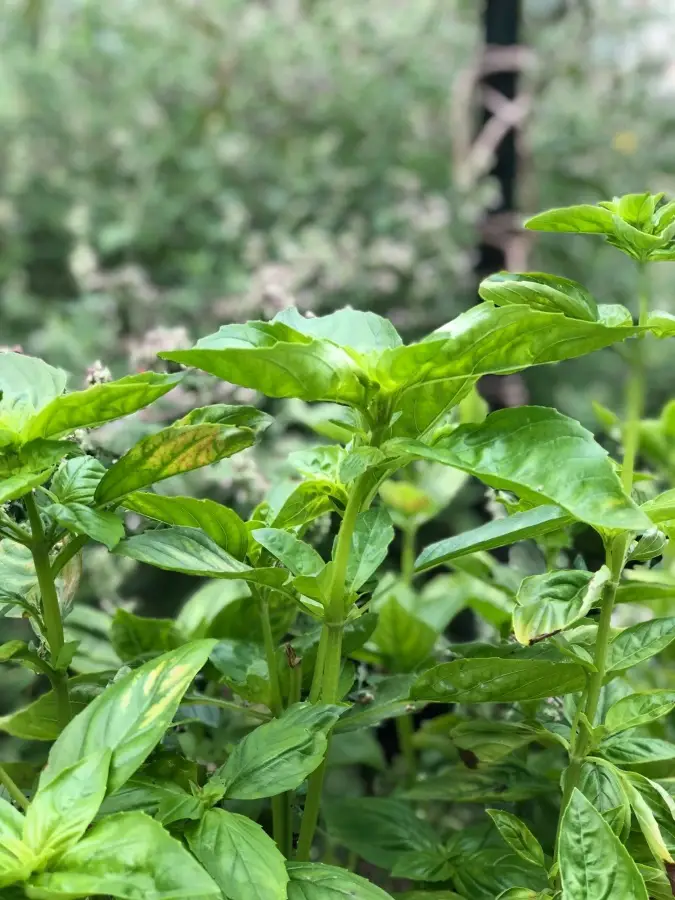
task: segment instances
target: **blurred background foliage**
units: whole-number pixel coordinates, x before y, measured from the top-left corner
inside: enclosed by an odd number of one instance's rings
[[[4,0],[0,25],[0,340],[65,367],[79,387],[96,359],[116,375],[157,366],[156,350],[188,343],[227,322],[270,316],[291,302],[319,314],[348,303],[388,316],[407,338],[420,336],[474,304],[482,245],[498,236],[509,266],[555,272],[587,283],[600,301],[634,304],[635,274],[619,253],[591,238],[523,235],[518,224],[525,214],[553,205],[597,201],[621,192],[675,188],[675,66],[672,62],[675,16],[668,0],[523,0],[522,49],[514,64],[519,69],[517,213],[490,215],[501,206],[500,184],[492,176],[491,132],[482,130],[480,75],[488,55],[483,43],[482,3],[472,0],[169,0]],[[594,428],[592,399],[616,409],[621,403],[621,359],[611,349],[582,360],[482,387],[492,406],[533,402],[555,405]],[[260,449],[161,489],[218,498],[247,514],[277,475],[288,475],[287,454],[306,440],[309,411],[290,403],[276,409],[279,420]],[[123,603],[165,616],[195,583],[120,561],[92,548],[85,562],[82,596],[109,610]],[[213,400],[256,401],[249,393],[191,376],[148,416],[91,435],[92,450],[118,456],[142,431]],[[483,492],[466,484],[435,523],[423,526],[419,543],[462,530],[486,517]],[[650,413],[655,414],[673,393],[668,341],[650,350]],[[653,305],[674,311],[669,264],[652,267]],[[93,642],[105,617],[84,623]]]

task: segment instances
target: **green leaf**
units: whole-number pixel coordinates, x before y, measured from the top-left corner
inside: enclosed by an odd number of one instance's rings
[[[380,888],[361,877],[344,869],[317,863],[288,862],[287,868],[290,879],[288,887],[288,900],[350,900],[354,898],[361,900],[392,900],[391,896]]]
[[[471,473],[493,488],[511,490],[525,499],[537,502],[542,500],[557,504],[576,518],[596,527],[640,531],[650,528],[649,520],[625,493],[607,453],[579,423],[551,409],[540,407],[522,407],[494,412],[482,424],[460,426],[448,437],[430,448],[416,441],[398,440],[390,443],[402,453],[447,464]]]
[[[675,832],[675,805],[664,789],[644,776],[634,773],[624,773],[622,783],[639,826],[654,857],[659,862],[674,863],[667,831],[662,832],[655,812],[661,808],[665,815],[671,829]]]
[[[122,501],[124,507],[141,515],[170,525],[199,528],[217,544],[237,559],[244,559],[248,546],[248,533],[244,523],[234,510],[212,500],[178,496],[165,496],[139,490],[127,496]]]
[[[205,534],[196,529],[176,526],[144,532],[120,542],[114,550],[116,554],[164,569],[202,577],[245,580],[264,585],[281,587],[289,576],[284,570],[277,568],[254,569],[239,560],[220,547]]]
[[[457,861],[453,884],[462,895],[470,900],[492,900],[513,885],[522,885],[533,889],[538,900],[537,892],[542,891],[547,887],[547,877],[540,867],[534,867],[526,863],[521,857],[502,846],[498,848],[488,848],[460,857]],[[525,897],[530,900],[526,892]]]
[[[366,399],[366,377],[364,371],[349,352],[328,339],[311,337],[281,322],[250,322],[244,325],[225,325],[217,333],[200,339],[193,349],[170,351],[159,354],[161,358],[196,367],[231,383],[257,390],[270,397],[281,398],[295,397],[307,401],[331,401],[353,406],[362,406]]]
[[[208,587],[219,586],[217,599],[212,599],[217,613],[206,630],[207,636],[220,640],[225,639],[252,640],[262,644],[264,640],[258,604],[251,601],[251,593],[244,581],[224,581],[213,581]],[[273,636],[276,643],[286,634],[297,615],[297,605],[293,596],[276,590],[271,592],[268,597],[268,607]],[[206,593],[206,588],[201,589]]]
[[[189,793],[182,787],[172,781],[156,779],[144,776],[136,776],[129,779],[125,785],[105,800],[101,809],[101,814],[108,814],[126,811],[142,811],[153,815],[161,824],[166,825],[183,820],[199,820],[204,812],[204,805],[200,798]]]
[[[608,710],[605,719],[605,726],[611,735],[623,731],[654,721],[668,714],[675,706],[675,691],[663,690],[655,690],[646,692],[630,694],[614,703]]]
[[[414,890],[408,892],[394,894],[395,900],[463,900],[460,895],[448,890],[436,891]]]
[[[481,298],[498,306],[523,304],[544,312],[560,312],[572,318],[595,322],[598,318],[597,304],[591,294],[580,283],[561,277],[543,273],[521,273],[501,272],[492,275],[482,281],[478,288]]]
[[[269,706],[271,702],[269,671],[263,647],[259,644],[241,640],[221,640],[214,648],[209,659],[223,677],[222,681],[237,694],[252,703],[260,703]]]
[[[32,853],[22,840],[24,821],[23,815],[8,802],[0,796],[0,888],[21,881],[28,877],[33,868],[34,858]]]
[[[208,424],[202,425],[173,426],[141,439],[108,470],[97,488],[95,498],[98,505],[119,501],[127,495],[175,475],[209,465],[255,444],[255,433],[252,429]]]
[[[45,513],[70,532],[77,535],[86,535],[96,542],[104,544],[111,551],[125,536],[124,525],[120,518],[111,512],[92,509],[84,504],[80,503],[52,504],[45,509]]]
[[[624,671],[650,658],[659,653],[669,645],[675,638],[675,617],[665,617],[638,623],[623,630],[613,638],[609,648],[609,671]]]
[[[96,816],[105,796],[111,759],[109,748],[84,757],[49,780],[41,779],[40,786],[32,800],[26,814],[23,836],[25,842],[38,858],[38,866],[42,867],[54,856],[59,855],[77,843]]]
[[[453,876],[454,866],[450,861],[446,849],[440,845],[430,850],[403,852],[399,857],[392,869],[392,876],[396,878],[405,878],[412,881],[435,882],[447,881]]]
[[[393,869],[401,855],[410,851],[429,851],[436,848],[439,842],[431,825],[417,816],[414,806],[408,802],[396,799],[365,797],[354,797],[342,799],[333,799],[326,804],[326,816],[328,832],[331,838],[367,861],[388,871]]]
[[[604,566],[595,573],[575,570],[564,570],[526,577],[520,585],[516,598],[517,605],[514,610],[513,621],[515,637],[522,644],[527,645],[539,638],[567,629],[584,618],[593,607],[599,604],[603,591],[611,576],[609,568]]]
[[[292,487],[291,491],[283,498],[283,502],[278,507],[271,510],[270,525],[276,528],[291,528],[308,524],[321,516],[334,510],[333,497],[336,491],[336,486],[331,482],[324,479],[314,478]]]
[[[411,672],[423,663],[428,657],[436,642],[438,636],[435,630],[405,609],[392,595],[379,610],[378,622],[372,640],[383,655],[388,658],[392,670],[402,672]]]
[[[324,316],[305,317],[294,307],[288,307],[277,314],[273,320],[289,326],[304,335],[328,340],[340,346],[361,352],[376,351],[399,346],[403,341],[394,326],[389,320],[369,311],[365,311],[343,308]]]
[[[339,475],[340,481],[344,484],[349,484],[369,469],[383,462],[386,456],[376,447],[363,446],[351,450],[341,462],[339,469]]]
[[[40,359],[13,352],[2,352],[0,356],[0,447],[20,442],[31,418],[54,398],[62,394],[65,389],[67,378],[66,372],[48,365]]]
[[[85,456],[66,460],[55,474],[49,489],[62,504],[78,503],[92,505],[98,484],[106,472],[105,468],[96,458]]]
[[[45,482],[49,477],[51,473],[51,468],[36,474],[30,473],[14,475],[0,480],[0,504],[4,504],[20,498]]]
[[[572,517],[558,506],[545,505],[490,521],[476,528],[431,544],[422,551],[415,562],[415,572],[421,572],[450,561],[479,551],[488,550],[510,545],[520,541],[537,538],[565,527],[572,522]]]
[[[27,886],[27,896],[36,900],[56,900],[93,895],[105,895],[124,899],[146,897],[154,900],[191,900],[208,897],[221,898],[221,893],[217,885],[179,841],[169,835],[160,824],[141,812],[129,812],[110,816],[97,823],[83,839],[66,853],[47,871],[33,876]]]
[[[21,474],[36,474],[54,466],[66,456],[81,453],[79,446],[73,442],[68,440],[57,441],[39,438],[24,444],[18,448],[3,452],[0,456],[0,477],[4,478]]]
[[[505,842],[522,858],[536,866],[545,866],[545,858],[543,850],[538,841],[526,825],[516,816],[504,810],[489,809],[485,810],[495,824]]]
[[[323,559],[311,546],[290,533],[278,528],[264,528],[253,530],[252,537],[295,575],[311,576],[319,574],[325,566]]]
[[[327,735],[343,711],[342,707],[299,703],[288,708],[281,717],[258,727],[237,744],[225,764],[214,775],[208,784],[229,799],[250,800],[273,796],[298,787],[322,762],[328,745]]]
[[[647,763],[666,761],[675,759],[675,744],[661,739],[631,735],[623,733],[604,740],[599,747],[599,752],[608,760],[618,766],[628,766]]]
[[[263,431],[271,425],[273,421],[272,417],[258,408],[253,406],[218,404],[194,409],[172,424],[178,426],[209,424],[215,424],[249,428],[257,432]]]
[[[451,741],[461,750],[467,750],[474,754],[480,763],[497,763],[513,752],[537,740],[538,732],[527,724],[504,721],[493,721],[489,719],[474,719],[456,725],[450,732]]]
[[[647,892],[642,878],[635,864],[622,844],[602,817],[580,791],[575,790],[563,816],[559,847],[560,870],[565,900],[609,900],[616,897],[622,900],[648,900]]]
[[[207,811],[197,827],[190,830],[187,835],[190,849],[229,900],[286,900],[288,878],[283,857],[272,840],[259,825],[247,817],[218,809]]]
[[[148,656],[157,656],[162,653],[175,649],[185,642],[172,619],[161,619],[138,616],[120,607],[116,611],[111,623],[110,638],[112,646],[121,660],[126,661],[138,660]]]
[[[373,727],[390,718],[394,718],[415,711],[416,705],[410,701],[410,690],[415,676],[406,674],[389,676],[381,679],[370,690],[364,691],[357,697],[357,701],[341,718],[336,727],[336,733],[349,732],[366,727]]]
[[[136,771],[161,738],[172,720],[183,695],[196,675],[205,663],[213,647],[213,641],[205,640],[191,643],[156,658],[114,682],[65,728],[51,749],[47,766],[41,776],[40,785],[48,783],[64,770],[91,753],[108,748],[112,753],[108,792],[114,792]]]
[[[418,343],[383,352],[376,369],[376,377],[384,390],[397,396],[393,412],[399,416],[392,428],[394,436],[409,437],[431,433],[436,426],[443,424],[450,410],[466,397],[480,377],[489,374],[510,374],[525,369],[534,364],[552,363],[582,355],[631,337],[640,332],[633,324],[629,311],[623,308],[599,306],[599,322],[588,322],[567,317],[560,313],[544,313],[523,305],[498,307],[483,302],[462,314]]]
[[[655,524],[675,520],[675,488],[667,491],[650,500],[643,503],[641,507]]]
[[[52,741],[57,739],[62,730],[58,710],[57,698],[53,691],[49,691],[27,706],[19,709],[0,718],[0,731],[25,740]],[[98,683],[93,681],[87,674],[69,679],[71,708],[74,715],[84,710],[91,701],[94,691],[98,691]]]
[[[348,591],[358,591],[377,570],[387,556],[388,548],[394,536],[394,531],[389,514],[384,507],[375,507],[358,514],[352,538],[346,579]]]
[[[456,660],[436,666],[421,675],[414,684],[411,691],[411,698],[430,702],[459,703],[496,702],[518,702],[562,695],[582,690],[586,680],[583,668],[579,665],[527,659],[473,658]]]
[[[630,805],[620,777],[620,773],[615,767],[600,760],[586,758],[581,767],[578,788],[595,809],[606,817],[613,813],[616,825],[612,830],[624,837],[630,827]]]
[[[82,427],[90,428],[130,414],[152,403],[172,389],[180,382],[182,376],[147,372],[141,374],[131,375],[109,383],[99,384],[82,391],[78,391],[56,397],[33,418],[25,435],[26,440],[42,437],[59,437],[69,434]]]
[[[540,213],[526,220],[525,227],[531,230],[554,232],[610,234],[614,231],[612,212],[604,207],[586,204],[553,209]]]
[[[410,800],[426,802],[471,803],[519,802],[550,794],[550,781],[527,771],[523,766],[512,762],[505,762],[504,764],[472,770],[461,764],[443,769],[440,773],[419,781],[403,795]]]

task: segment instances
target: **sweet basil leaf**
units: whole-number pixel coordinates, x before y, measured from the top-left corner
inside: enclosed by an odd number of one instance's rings
[[[539,638],[567,629],[584,618],[591,609],[599,604],[603,591],[611,576],[609,568],[604,566],[595,573],[575,570],[565,570],[526,577],[518,589],[513,617],[514,633],[519,642],[526,645]]]
[[[191,851],[220,888],[223,896],[231,900],[286,900],[288,879],[284,858],[272,840],[259,825],[247,817],[218,809],[213,809],[206,812],[198,825],[188,831],[187,837]]]
[[[20,708],[0,718],[0,730],[15,737],[27,740],[52,741],[57,739],[62,730],[58,710],[56,694],[50,690],[25,707]],[[71,708],[74,715],[85,709],[100,688],[100,679],[96,680],[96,676],[82,675],[69,679]]]
[[[355,852],[372,864],[391,871],[402,854],[411,851],[430,851],[438,847],[439,842],[432,827],[417,816],[414,806],[407,801],[386,798],[358,797],[360,798],[332,799],[326,806],[326,816],[328,831],[331,837],[349,850]]]
[[[93,509],[82,503],[73,503],[65,504],[59,503],[49,505],[45,510],[46,514],[52,518],[60,525],[76,535],[86,535],[96,542],[104,544],[110,551],[125,537],[124,525],[120,518],[111,512]]]
[[[343,711],[342,707],[300,703],[290,707],[281,717],[258,727],[237,744],[227,761],[211,778],[209,786],[214,793],[232,799],[249,800],[273,796],[296,788],[322,763],[327,747],[327,735]]]
[[[252,533],[253,538],[274,556],[295,575],[314,576],[319,574],[325,566],[323,559],[313,547],[288,532],[278,528],[255,529]]]
[[[665,761],[675,759],[675,744],[661,739],[631,735],[626,733],[621,733],[604,740],[600,745],[599,750],[606,759],[618,766],[629,766],[639,764]]]
[[[316,863],[288,862],[287,867],[290,880],[288,887],[288,900],[342,900],[353,897],[359,900],[392,900],[391,896],[383,890],[365,879],[345,869]]]
[[[83,427],[94,427],[132,413],[152,403],[178,384],[182,376],[148,372],[125,377],[116,381],[95,385],[86,389],[55,397],[32,419],[24,437],[27,441],[36,438],[61,437]]]
[[[590,897],[620,897],[626,900],[648,900],[647,890],[638,869],[625,848],[602,817],[581,792],[575,789],[563,817],[559,845],[560,874],[566,900],[586,900]]]
[[[670,616],[638,623],[623,630],[613,638],[609,648],[609,671],[624,671],[650,658],[659,653],[669,645],[675,638],[675,617]]]
[[[148,656],[157,656],[162,653],[175,649],[185,642],[172,619],[160,619],[138,616],[120,607],[116,612],[112,620],[110,631],[110,640],[113,648],[121,660],[127,661],[138,660]]]
[[[108,789],[109,794],[121,786],[139,767],[161,738],[172,719],[183,695],[196,675],[205,663],[213,647],[214,641],[205,640],[193,642],[154,659],[113,683],[64,729],[51,749],[47,765],[41,776],[40,785],[48,784],[63,771],[91,753],[108,748],[112,753]]]
[[[66,504],[74,503],[92,505],[98,484],[105,474],[105,468],[97,459],[87,456],[70,459],[63,463],[56,472],[50,486],[51,491],[60,503]]]
[[[50,780],[43,779],[26,813],[23,835],[24,842],[34,852],[41,867],[54,856],[64,852],[77,843],[94,819],[105,796],[111,759],[111,750],[104,749],[83,757]]]
[[[376,507],[358,514],[353,534],[347,571],[347,583],[349,591],[358,591],[377,570],[386,557],[389,545],[394,538],[394,531],[389,514],[384,507]]]
[[[27,895],[35,900],[56,900],[60,898],[106,895],[126,899],[133,897],[151,897],[155,900],[191,900],[196,897],[221,897],[219,887],[177,839],[170,836],[159,823],[141,812],[128,812],[110,816],[97,823],[83,839],[59,858],[47,871],[34,875],[27,886]]]
[[[457,803],[474,803],[517,802],[547,795],[550,791],[550,782],[541,776],[528,772],[523,766],[516,763],[506,762],[505,763],[484,768],[470,769],[463,763],[445,769],[438,773],[418,782],[404,793],[405,798],[418,801],[441,801]]]
[[[24,816],[0,796],[0,888],[24,880],[31,872],[34,862],[33,854],[23,841]]]
[[[172,426],[140,440],[108,470],[96,489],[95,499],[98,504],[118,502],[127,495],[178,474],[209,465],[251,446],[255,441],[255,433],[252,429],[208,424],[200,425]]]
[[[355,406],[363,405],[366,398],[366,377],[363,370],[348,351],[327,339],[311,337],[281,322],[250,322],[244,325],[225,325],[217,332],[198,341],[194,348],[160,353],[161,358],[201,369],[229,382],[256,390],[270,397],[283,398],[293,397],[307,401],[330,401]]]
[[[115,549],[114,553],[160,568],[203,577],[244,580],[271,586],[281,586],[289,577],[283,569],[268,568],[254,569],[234,557],[197,529],[176,526],[148,531],[120,542]]]
[[[336,485],[325,479],[314,478],[292,487],[277,507],[272,507],[269,522],[272,527],[280,529],[286,529],[306,525],[321,516],[334,510],[333,498],[337,490]]]
[[[525,824],[516,816],[504,810],[489,809],[485,810],[495,824],[505,842],[521,857],[534,865],[545,866],[545,859],[544,852],[539,842]]]
[[[248,545],[248,535],[245,524],[235,511],[210,499],[200,499],[189,497],[159,495],[144,491],[137,491],[125,497],[122,502],[125,508],[148,518],[163,522],[170,525],[199,528],[217,544],[237,559],[244,559]]]
[[[598,309],[594,298],[581,284],[566,278],[543,273],[522,273],[501,272],[492,275],[482,281],[479,287],[479,293],[482,298],[499,306],[513,304],[524,304],[544,312],[560,312],[572,318],[593,322],[598,320]]]
[[[584,687],[586,678],[583,669],[580,665],[527,659],[471,658],[438,665],[419,676],[411,690],[410,698],[430,702],[456,703],[511,702],[539,699],[576,692]]]
[[[341,718],[336,726],[336,732],[350,732],[361,728],[375,726],[388,719],[394,718],[416,710],[416,704],[410,701],[410,690],[415,676],[406,674],[389,676],[378,681],[372,688],[357,695],[356,702]]]
[[[644,776],[634,773],[624,773],[622,782],[633,812],[645,839],[655,859],[659,862],[674,863],[672,853],[675,849],[675,842],[669,834],[669,830],[675,833],[675,805],[665,790]],[[667,828],[661,829],[659,819],[667,819]]]
[[[583,204],[548,210],[527,219],[524,226],[531,230],[559,232],[611,234],[613,230],[613,219],[612,212],[604,207],[587,204]]]
[[[377,626],[372,637],[373,642],[388,661],[391,671],[412,672],[427,659],[438,637],[435,630],[404,608],[397,600],[395,596],[391,596],[379,610]]]
[[[476,528],[437,542],[426,547],[420,554],[415,563],[415,572],[422,572],[442,564],[475,552],[494,549],[521,541],[540,537],[569,525],[574,519],[559,507],[548,505],[544,505],[508,516],[495,519]]]
[[[461,722],[450,730],[450,736],[452,743],[461,750],[469,751],[482,763],[493,763],[498,762],[513,752],[535,741],[538,735],[537,730],[523,723],[490,720],[482,718]]]
[[[629,694],[610,706],[605,717],[605,725],[611,735],[661,718],[669,713],[675,706],[675,692],[667,690],[655,690],[646,692]]]
[[[648,518],[623,491],[621,484],[607,453],[579,423],[551,409],[540,407],[523,407],[501,410],[491,414],[481,425],[461,425],[448,437],[430,447],[415,441],[400,440],[391,442],[391,446],[413,457],[437,461],[469,472],[494,488],[511,490],[528,500],[554,502],[579,520],[597,527],[641,531],[651,527]]]
[[[277,314],[272,321],[284,323],[302,334],[313,337],[326,339],[340,346],[362,352],[377,351],[401,345],[402,341],[395,327],[389,320],[369,311],[356,310],[349,308],[339,309],[325,316],[304,317],[295,307],[288,307]]]
[[[0,504],[4,504],[20,498],[45,482],[49,477],[51,473],[52,469],[47,469],[41,472],[20,474],[7,477],[0,480]]]

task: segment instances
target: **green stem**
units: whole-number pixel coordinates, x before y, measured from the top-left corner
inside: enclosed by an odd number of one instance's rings
[[[595,645],[594,662],[596,671],[592,673],[589,679],[583,712],[592,727],[598,707],[601,692],[607,672],[607,660],[611,631],[611,619],[614,607],[617,589],[625,561],[626,552],[630,539],[629,534],[621,534],[606,548],[606,563],[612,573],[603,595]],[[570,762],[564,776],[563,794],[558,829],[559,834],[563,815],[575,789],[578,785],[584,759],[588,751],[590,735],[587,727],[582,727],[579,732],[574,728],[571,735]],[[575,718],[575,725],[579,720],[579,714]],[[584,701],[581,697],[580,704]]]
[[[321,639],[324,644],[323,670],[316,668],[310,697],[315,703],[319,700],[326,704],[336,703],[339,699],[339,683],[341,668],[342,641],[345,618],[345,596],[347,572],[352,539],[358,515],[361,511],[368,493],[370,480],[366,473],[356,481],[347,503],[339,532],[333,559],[333,571]],[[309,779],[307,796],[301,824],[296,857],[300,862],[309,860],[320,812],[321,798],[326,769],[326,758],[322,764]]]
[[[323,677],[325,665],[326,650],[328,641],[328,628],[325,624],[322,628],[315,664],[309,699],[311,703],[318,703],[320,699],[323,685]]]
[[[405,762],[406,776],[406,787],[411,787],[415,781],[417,769],[416,753],[414,743],[414,722],[411,715],[407,714],[396,718],[396,727],[399,745],[400,750]]]
[[[416,555],[416,544],[417,528],[413,524],[403,529],[402,536],[401,572],[403,580],[408,584],[412,582],[414,571],[414,566]]]
[[[8,773],[2,765],[0,765],[0,784],[5,787],[5,788],[12,799],[21,809],[25,809],[28,807],[28,803],[27,799]]]
[[[58,719],[62,729],[68,724],[72,717],[67,674],[58,668],[58,658],[64,645],[64,633],[60,607],[49,555],[49,548],[46,542],[39,512],[32,493],[23,497],[30,523],[32,536],[30,547],[36,572],[41,598],[41,605],[46,637],[50,652],[52,665],[55,671],[52,677],[52,684],[56,696]]]
[[[60,551],[56,556],[52,564],[52,574],[55,579],[62,570],[74,556],[84,548],[88,540],[87,535],[83,535],[71,538],[68,542]]]
[[[639,451],[640,439],[640,421],[644,413],[645,399],[645,381],[643,343],[641,335],[634,342],[629,363],[630,368],[626,385],[626,407],[623,434],[622,486],[629,495],[633,484],[635,467]],[[642,263],[639,267],[639,324],[644,326],[649,310],[649,286],[646,266]]]
[[[256,595],[258,601],[270,686],[270,707],[275,718],[283,713],[283,703],[277,664],[276,650],[269,612],[269,605],[264,591],[257,590]],[[287,806],[287,794],[279,794],[271,798],[274,839],[282,854],[287,855],[289,844],[289,837],[287,829],[289,817]]]

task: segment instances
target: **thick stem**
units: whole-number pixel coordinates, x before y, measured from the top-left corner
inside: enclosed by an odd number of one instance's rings
[[[611,573],[610,579],[606,586],[602,601],[595,646],[594,663],[596,671],[592,673],[589,679],[583,712],[589,724],[593,726],[598,707],[601,692],[607,672],[607,660],[611,631],[611,619],[614,607],[617,589],[625,561],[626,553],[630,538],[629,534],[621,534],[606,548],[606,563]],[[558,836],[563,815],[575,789],[578,785],[583,762],[588,750],[590,735],[587,727],[571,730],[570,762],[564,776],[563,795],[558,826]],[[575,725],[580,720],[577,714]],[[580,704],[584,701],[582,696]]]
[[[347,572],[352,539],[358,515],[364,504],[369,487],[369,479],[362,475],[356,482],[347,504],[339,531],[333,562],[333,574],[330,587],[322,635],[324,646],[323,668],[319,669],[317,661],[310,698],[315,702],[334,703],[339,700],[339,684],[341,665],[342,640],[345,617],[345,596]],[[307,796],[301,824],[296,857],[300,862],[309,860],[320,811],[321,797],[326,769],[326,758],[322,764],[309,779]]]
[[[28,494],[24,498],[31,528],[32,537],[30,547],[36,572],[41,598],[42,613],[45,629],[45,636],[49,647],[52,665],[55,671],[52,677],[52,684],[56,697],[59,722],[62,728],[66,726],[72,717],[67,675],[65,671],[58,669],[58,658],[64,645],[64,632],[57,592],[47,545],[38,509],[32,494]]]
[[[314,703],[318,703],[320,699],[322,691],[326,652],[329,630],[325,623],[322,629],[315,664],[313,678],[309,698],[310,702]]]
[[[414,722],[411,715],[407,714],[396,718],[396,725],[399,748],[405,762],[406,774],[406,786],[411,787],[415,780],[417,769],[417,763],[414,742]]]
[[[0,766],[0,784],[5,788],[12,799],[21,809],[25,809],[28,807],[28,803],[27,799],[8,773],[1,764]]]

